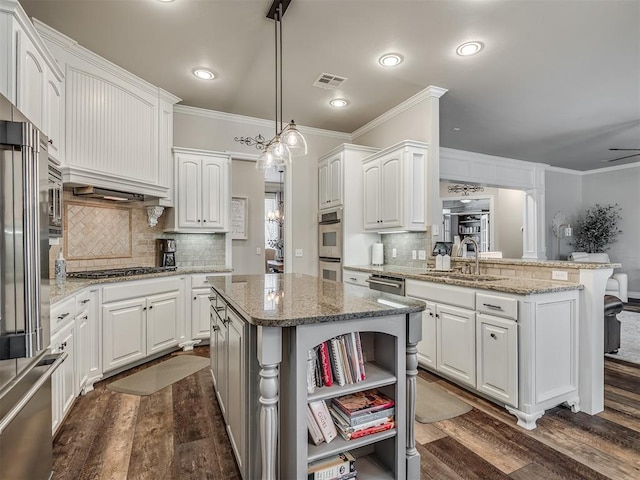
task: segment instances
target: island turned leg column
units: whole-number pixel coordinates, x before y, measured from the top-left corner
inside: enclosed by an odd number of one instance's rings
[[[279,383],[278,372],[282,357],[281,329],[276,327],[258,327],[257,345],[258,359],[261,369],[259,373],[260,377],[259,393],[260,415],[259,423],[261,451],[261,480],[276,480],[278,476],[277,448],[278,440],[278,415]]]
[[[407,331],[406,362],[406,396],[407,408],[406,413],[407,417],[406,464],[407,479],[415,479],[420,478],[420,456],[416,448],[415,439],[415,417],[418,365],[417,352],[417,345],[422,336],[421,313],[408,314]]]

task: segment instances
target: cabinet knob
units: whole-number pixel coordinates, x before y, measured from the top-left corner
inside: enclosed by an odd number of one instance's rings
[[[436,318],[440,318],[439,314],[436,314],[435,316]]]
[[[429,315],[433,317],[434,316],[433,312],[429,312]]]
[[[152,309],[153,307],[153,305],[149,306],[149,309]]]
[[[53,140],[51,139],[49,139],[48,142],[50,145],[53,145]]]
[[[144,308],[143,306],[143,311],[146,311],[147,309],[146,305]]]
[[[491,338],[496,339],[497,337],[495,333],[491,333],[490,336]]]
[[[198,224],[201,220],[199,219],[197,220]]]
[[[206,223],[206,220],[203,220],[203,223]]]
[[[197,300],[197,297],[195,296],[194,295],[193,300]]]

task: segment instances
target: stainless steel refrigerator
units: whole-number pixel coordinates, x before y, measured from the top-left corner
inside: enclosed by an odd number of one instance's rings
[[[0,480],[49,479],[52,475],[51,402],[51,375],[65,357],[49,354],[50,330],[49,312],[48,171],[47,138],[36,128],[4,97],[0,95],[0,229],[0,351]]]

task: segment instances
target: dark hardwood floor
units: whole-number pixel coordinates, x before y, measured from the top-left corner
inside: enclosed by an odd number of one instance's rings
[[[416,424],[416,438],[422,461],[422,478],[438,480],[471,479],[485,480],[496,479],[537,480],[640,479],[640,366],[613,359],[605,359],[605,411],[595,416],[582,413],[574,414],[562,407],[553,408],[539,421],[537,430],[527,431],[515,426],[515,418],[499,407],[423,370],[419,375],[474,406],[470,412],[455,418],[431,424]],[[204,369],[150,396],[141,397],[112,392],[104,386],[119,377],[113,377],[97,384],[94,391],[78,399],[54,440],[54,479],[237,479],[239,475],[212,388],[209,370]],[[198,347],[195,354],[208,356],[208,347]],[[136,368],[141,369],[166,359],[166,357]]]

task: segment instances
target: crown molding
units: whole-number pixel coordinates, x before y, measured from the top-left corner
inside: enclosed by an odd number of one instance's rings
[[[582,175],[585,173],[584,172],[572,169],[560,167],[557,167],[549,165],[546,168],[547,171],[552,171],[552,172],[569,174],[578,175]]]
[[[267,120],[258,118],[206,109],[202,108],[183,105],[174,105],[174,113],[196,116],[217,120],[225,121],[265,128],[273,128],[274,123],[273,120]],[[299,131],[305,134],[335,138],[351,141],[351,135],[346,133],[316,128],[297,125]]]
[[[640,166],[640,162],[636,162],[632,163],[623,165],[606,167],[581,172],[582,175],[589,175],[593,174],[606,173],[611,171],[626,170],[624,169],[639,168]]]
[[[352,138],[354,139],[359,137],[416,105],[429,98],[439,98],[445,94],[448,90],[437,86],[429,86],[406,100],[397,105],[368,123],[351,133]]]

